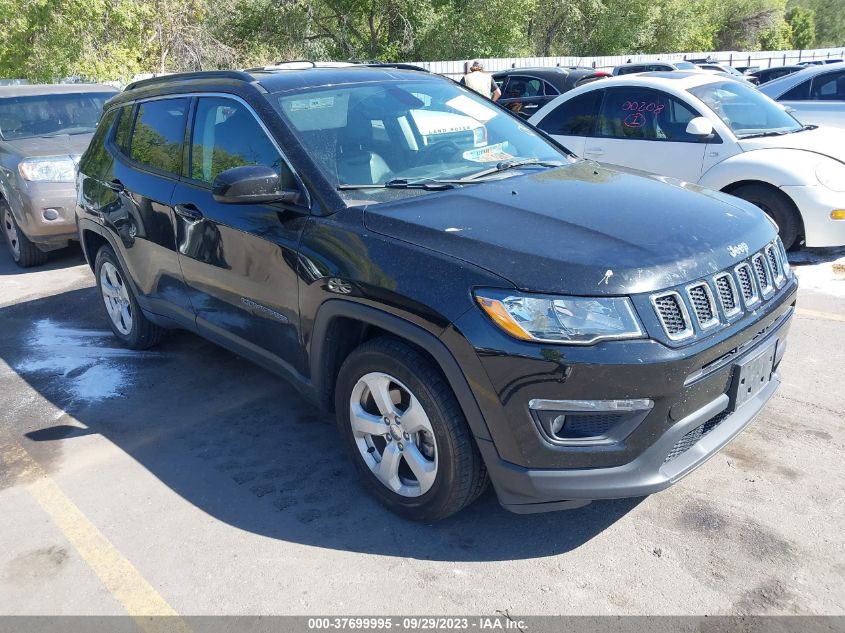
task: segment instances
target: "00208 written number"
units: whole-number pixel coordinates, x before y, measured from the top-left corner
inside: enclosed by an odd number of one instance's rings
[[[655,114],[658,114],[663,111],[665,105],[653,102],[639,101],[627,101],[622,104],[621,108],[623,111],[642,112],[651,112]]]

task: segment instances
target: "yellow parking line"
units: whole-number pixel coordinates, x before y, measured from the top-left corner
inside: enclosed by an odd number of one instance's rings
[[[833,313],[802,308],[797,308],[796,312],[799,317],[802,316],[813,318],[817,318],[834,321],[845,322],[845,316]]]
[[[63,492],[53,480],[20,444],[8,438],[0,446],[1,456],[11,473],[24,483],[28,490],[113,596],[135,620],[139,627],[148,633],[190,633],[190,629],[167,602],[138,571]],[[166,618],[150,616],[171,616]]]

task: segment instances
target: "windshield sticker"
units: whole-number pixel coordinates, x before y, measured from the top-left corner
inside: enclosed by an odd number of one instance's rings
[[[334,99],[333,95],[328,97],[324,97],[298,100],[295,100],[291,102],[290,108],[292,112],[296,112],[306,110],[312,110],[324,108],[330,108],[334,106]]]
[[[512,159],[514,156],[504,151],[504,142],[477,149],[465,151],[463,154],[463,158],[470,161],[483,163],[490,162],[497,162]]]
[[[446,105],[481,122],[485,122],[497,116],[499,112],[491,108],[464,95],[460,95],[446,102]]]

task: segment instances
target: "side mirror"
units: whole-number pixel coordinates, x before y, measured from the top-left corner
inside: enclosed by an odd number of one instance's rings
[[[212,193],[216,202],[223,204],[265,204],[277,202],[283,202],[295,204],[300,201],[301,195],[299,191],[281,189],[280,177],[271,167],[257,165],[255,166],[244,166],[232,168],[222,172],[215,177],[212,183]]]
[[[701,140],[707,139],[713,135],[714,131],[712,123],[706,117],[696,117],[689,121],[686,130],[687,134],[698,137]]]

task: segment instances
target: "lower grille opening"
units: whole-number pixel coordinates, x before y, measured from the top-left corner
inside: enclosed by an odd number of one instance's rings
[[[567,414],[556,418],[552,424],[552,432],[558,439],[573,439],[595,437],[604,435],[623,418],[621,414]]]
[[[694,429],[686,433],[683,437],[679,439],[666,457],[664,463],[668,462],[683,454],[701,439],[713,430],[732,413],[726,410],[713,417]]]

